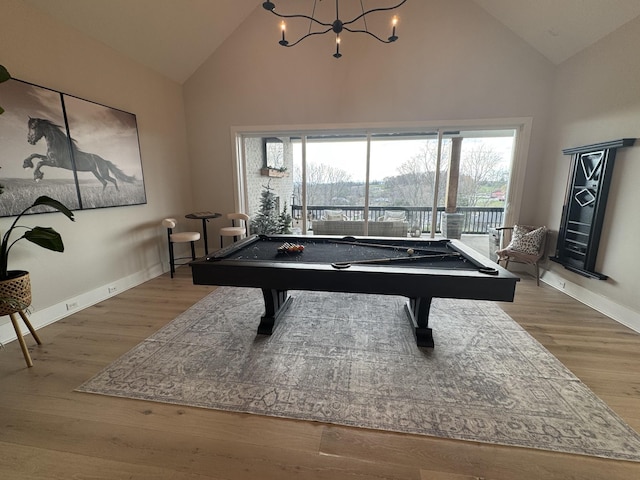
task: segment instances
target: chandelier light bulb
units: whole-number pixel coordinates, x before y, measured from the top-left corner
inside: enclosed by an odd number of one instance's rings
[[[279,44],[283,46],[287,46],[288,45],[288,41],[285,38],[286,25],[284,21],[282,21],[281,24],[282,38],[279,43]]]
[[[389,38],[388,40],[389,42],[393,42],[397,40],[398,38],[396,35],[396,28],[398,20],[398,16],[394,16],[392,20],[392,34]]]

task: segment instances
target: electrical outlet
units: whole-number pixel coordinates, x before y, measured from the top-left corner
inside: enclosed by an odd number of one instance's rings
[[[75,309],[78,308],[79,305],[78,302],[68,302],[70,303],[66,303],[66,307],[67,311],[70,311]]]
[[[108,292],[111,294],[117,292],[118,289],[117,286],[109,286],[108,288]]]

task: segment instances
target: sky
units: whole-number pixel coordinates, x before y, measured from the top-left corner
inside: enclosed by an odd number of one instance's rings
[[[307,163],[323,163],[345,171],[350,174],[353,181],[365,181],[366,141],[317,142],[307,141]],[[420,153],[425,140],[377,140],[372,142],[371,153],[371,181],[377,181],[398,174],[397,168],[403,163]],[[505,170],[510,168],[513,137],[493,137],[491,138],[466,138],[463,142],[463,156],[465,148],[471,148],[475,144],[483,143],[499,153],[503,159]],[[294,164],[301,162],[301,143],[296,142],[294,149]]]

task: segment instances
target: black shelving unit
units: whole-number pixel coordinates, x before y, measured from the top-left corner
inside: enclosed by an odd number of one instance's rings
[[[583,276],[604,280],[609,277],[595,271],[595,267],[606,206],[617,149],[634,145],[634,138],[623,139],[562,150],[565,155],[571,155],[572,160],[555,255],[550,259]]]

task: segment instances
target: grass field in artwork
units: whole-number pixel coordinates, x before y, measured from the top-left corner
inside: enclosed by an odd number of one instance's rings
[[[37,182],[30,179],[21,179],[10,178],[1,180],[5,190],[0,198],[0,216],[4,217],[16,215],[33,203],[38,196],[45,195],[58,200],[72,210],[87,209],[130,205],[146,203],[144,184],[140,179],[132,183],[119,182],[119,190],[110,185],[103,189],[102,185],[96,180],[79,180],[79,193],[74,181],[70,179],[54,179]],[[38,207],[29,213],[41,213],[47,211],[47,207]],[[79,204],[78,193],[82,200],[82,205]]]

